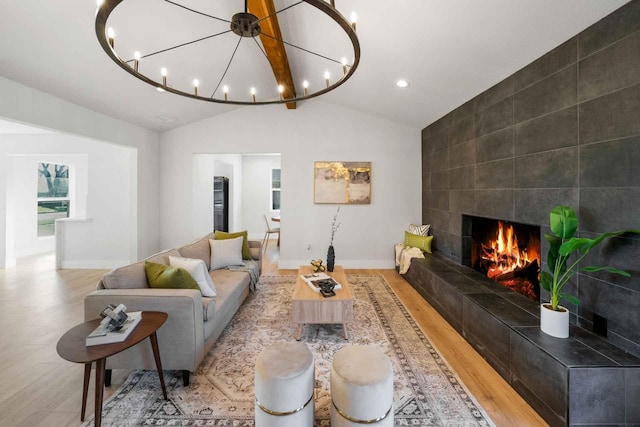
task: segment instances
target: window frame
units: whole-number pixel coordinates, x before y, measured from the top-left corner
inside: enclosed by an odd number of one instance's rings
[[[71,217],[72,207],[73,203],[71,186],[72,174],[72,165],[61,163],[38,161],[37,164],[38,178],[36,186],[36,235],[37,239],[49,239],[55,237],[55,219],[54,220],[54,231],[52,235],[40,235],[40,225],[39,210],[41,202],[67,202],[67,218]],[[68,175],[67,182],[67,195],[64,197],[39,197],[38,187],[40,180],[40,166],[45,163],[51,165],[66,166]]]

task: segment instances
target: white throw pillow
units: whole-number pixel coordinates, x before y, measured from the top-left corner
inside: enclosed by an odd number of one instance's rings
[[[239,237],[233,239],[209,240],[211,249],[211,265],[210,270],[214,270],[223,268],[229,266],[244,265],[242,257],[242,253],[243,237]]]
[[[217,295],[217,291],[213,282],[208,272],[206,265],[203,260],[198,259],[169,256],[169,262],[171,267],[181,267],[187,271],[199,285],[202,295],[206,297],[214,297]]]
[[[430,228],[430,224],[422,225],[420,225],[410,224],[408,230],[409,233],[421,236],[427,236]]]

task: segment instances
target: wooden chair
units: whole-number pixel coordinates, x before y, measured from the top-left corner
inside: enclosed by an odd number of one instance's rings
[[[268,243],[268,239],[271,234],[276,234],[278,235],[278,239],[277,244],[279,247],[280,239],[280,227],[276,227],[272,228],[270,225],[268,217],[264,215],[263,214],[267,228],[267,230],[264,237],[262,247],[263,247],[263,251],[266,252],[266,246]]]

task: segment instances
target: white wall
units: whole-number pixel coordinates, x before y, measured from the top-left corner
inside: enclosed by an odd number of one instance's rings
[[[264,221],[263,214],[270,218],[272,213],[270,196],[271,188],[271,168],[281,168],[281,156],[277,155],[245,155],[243,158],[243,200],[242,209],[243,225],[248,231],[250,239],[263,240],[266,230],[266,225]]]
[[[35,231],[35,222],[37,163],[42,160],[75,163],[78,176],[76,192],[79,203],[78,215],[88,217],[88,222],[74,221],[65,225],[65,240],[62,247],[66,261],[59,265],[64,268],[114,268],[137,260],[137,242],[136,231],[138,219],[133,213],[136,202],[131,176],[135,176],[136,152],[133,148],[93,141],[86,138],[57,134],[37,135],[0,135],[0,156],[5,164],[15,166],[16,176],[6,176],[4,187],[9,188],[9,195],[13,194],[7,207],[15,215],[11,229],[15,231],[14,252],[18,257],[31,249],[25,247],[35,236],[25,237],[21,234],[30,230]],[[33,177],[34,181],[26,186],[19,182],[28,181]]]
[[[38,167],[39,163],[69,164],[70,175],[69,196],[71,200],[70,208],[70,217],[86,217],[88,173],[88,156],[84,154],[34,154],[10,155],[8,160],[13,168],[12,173],[7,177],[8,193],[12,192],[12,203],[7,202],[7,209],[15,214],[14,227],[14,242],[15,256],[20,257],[55,250],[55,236],[37,237],[37,199]],[[27,149],[33,149],[34,145],[29,142],[35,138],[23,136],[15,138],[20,142],[20,151]],[[54,146],[47,146],[46,150],[51,150]],[[50,138],[39,138],[49,142]]]
[[[281,106],[248,107],[161,134],[161,184],[164,192],[172,196],[161,201],[162,247],[178,246],[193,238],[192,214],[184,209],[193,206],[193,189],[192,156],[197,153],[254,153],[281,152],[282,184],[281,241],[280,268],[294,268],[316,257],[326,258],[331,223],[336,205],[314,205],[313,200],[313,162],[319,160],[372,161],[372,201],[370,205],[343,205],[339,219],[342,225],[334,241],[337,262],[349,268],[391,268],[393,264],[393,245],[401,240],[408,223],[421,221],[421,138],[419,130],[318,101],[299,102],[297,110],[287,110]],[[307,244],[313,246],[310,253],[304,252]]]
[[[136,230],[131,230],[135,239],[135,247],[131,247],[139,259],[158,251],[160,247],[160,178],[159,137],[158,133],[110,117],[96,112],[2,77],[0,77],[0,117],[69,134],[83,136],[99,141],[108,142],[134,148],[138,151],[132,155],[135,159],[136,173],[130,180],[132,197],[138,201],[130,206],[130,213],[137,218]],[[0,268],[4,267],[6,255],[7,228],[6,207],[6,187],[5,183],[6,169],[5,159],[0,159]]]

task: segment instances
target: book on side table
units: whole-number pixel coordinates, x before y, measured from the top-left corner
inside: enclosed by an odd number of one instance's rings
[[[100,325],[90,334],[86,337],[86,346],[90,346],[107,344],[121,342],[125,341],[142,319],[142,312],[140,311],[126,313],[128,316],[123,326],[118,331],[109,331],[106,329],[106,325]]]
[[[304,282],[315,292],[320,293],[321,289],[319,282],[332,281],[334,285],[334,289],[337,290],[342,289],[342,285],[334,279],[328,275],[324,273],[313,273],[309,274],[304,274],[300,275]]]

